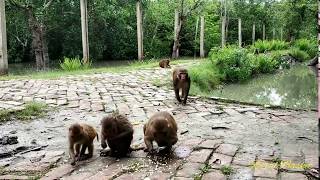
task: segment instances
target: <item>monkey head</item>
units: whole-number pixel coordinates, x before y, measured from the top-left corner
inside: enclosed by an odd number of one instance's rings
[[[101,122],[103,131],[102,133],[106,136],[104,137],[111,138],[113,135],[114,137],[117,133],[117,124],[116,119],[117,117],[108,116],[108,117],[103,118]]]
[[[188,79],[188,74],[186,70],[180,70],[177,76],[179,77],[176,77],[180,80],[184,81]]]
[[[78,123],[74,123],[76,124],[72,124],[69,128],[69,134],[70,138],[74,139],[75,138],[80,136],[83,132],[83,127]]]

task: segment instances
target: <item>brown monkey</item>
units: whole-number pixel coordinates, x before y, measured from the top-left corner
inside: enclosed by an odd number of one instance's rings
[[[89,125],[85,124],[84,124],[74,123],[76,124],[72,124],[69,128],[69,132],[68,136],[69,140],[69,153],[72,160],[71,163],[74,166],[76,161],[85,159],[86,158],[91,158],[93,155],[93,147],[94,149],[93,141],[96,136],[98,140],[98,135],[93,127]],[[85,152],[87,148],[88,148],[89,155],[85,156]],[[74,150],[74,146],[75,148],[75,153]],[[80,149],[81,147],[81,151],[80,153]]]
[[[101,135],[101,146],[103,149],[107,147],[106,141],[106,139],[111,151],[111,156],[120,157],[122,157],[132,150],[130,147],[131,142],[133,138],[133,127],[132,125],[125,116],[115,113],[111,115],[103,118],[101,122],[102,126]]]
[[[152,141],[156,141],[158,145],[158,147],[162,147],[165,146],[167,150],[170,150],[173,145],[178,141],[177,134],[177,125],[174,119],[168,112],[162,111],[154,114],[150,119],[144,126],[143,128],[144,134],[144,141],[146,145],[146,149],[145,150],[149,152],[154,153]]]
[[[164,59],[159,62],[159,66],[162,68],[170,68],[170,64],[169,66],[170,60],[168,59]]]
[[[173,85],[176,98],[179,102],[183,102],[183,104],[186,104],[187,98],[189,93],[191,81],[190,80],[190,76],[189,78],[187,69],[181,68],[175,68],[173,72]],[[181,88],[183,101],[180,98],[179,92]]]

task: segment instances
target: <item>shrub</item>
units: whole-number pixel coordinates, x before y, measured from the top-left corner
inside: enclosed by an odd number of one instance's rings
[[[310,57],[312,58],[316,56],[317,54],[317,42],[315,40],[303,39],[299,39],[294,42],[294,47],[302,51],[305,51],[309,56]]]
[[[277,68],[281,67],[282,68],[290,68],[290,61],[288,61],[288,51],[285,51],[281,50],[279,51],[274,51],[271,53],[271,57],[273,60],[278,62],[278,66]]]
[[[216,53],[215,54],[211,54],[211,59],[213,63],[217,67],[219,72],[221,75],[223,80],[227,82],[234,82],[247,80],[250,76],[251,74],[251,70],[250,59],[248,51],[245,49],[230,46],[225,48],[221,49]]]
[[[274,72],[279,66],[279,62],[274,58],[273,58],[269,55],[263,54],[259,54],[261,55],[257,55],[255,59],[257,63],[258,67],[257,68],[259,73],[267,73]]]
[[[258,53],[263,53],[269,51],[277,50],[281,50],[288,49],[290,44],[284,41],[277,40],[267,41],[257,40],[251,48],[253,50],[258,51]]]
[[[217,69],[214,66],[211,61],[206,61],[197,66],[195,66],[189,70],[190,75],[192,83],[199,87],[200,89],[205,91],[209,91],[213,89],[218,85],[220,84],[220,74],[219,74]]]
[[[291,50],[290,48],[289,55],[290,55],[297,59],[299,61],[305,61],[310,59],[310,57],[307,52],[301,50],[297,48],[292,48]]]
[[[91,62],[87,63],[88,64],[83,64],[79,58],[69,58],[65,57],[63,61],[63,62],[60,63],[60,67],[64,70],[67,71],[72,71],[85,69],[89,69],[91,66]]]

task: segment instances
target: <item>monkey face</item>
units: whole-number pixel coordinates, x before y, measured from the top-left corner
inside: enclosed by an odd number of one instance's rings
[[[179,79],[184,81],[185,80],[186,80],[188,76],[187,73],[180,73],[179,75]]]
[[[79,136],[82,132],[83,129],[82,128],[79,124],[73,124],[69,129],[69,136],[73,139],[74,139]]]

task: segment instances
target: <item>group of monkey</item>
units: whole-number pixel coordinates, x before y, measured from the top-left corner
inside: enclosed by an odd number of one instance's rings
[[[118,113],[114,113],[101,119],[101,146],[104,150],[108,145],[110,149],[105,155],[107,155],[119,158],[125,156],[133,150],[130,146],[133,138],[133,126],[125,116]],[[165,111],[160,111],[152,115],[147,123],[143,126],[144,140],[146,146],[145,151],[153,154],[157,151],[153,147],[153,140],[157,143],[158,147],[163,148],[162,150],[166,152],[178,141],[177,132],[177,125],[172,115]],[[91,158],[93,155],[93,151],[94,147],[93,142],[95,138],[99,141],[99,137],[96,131],[91,125],[75,123],[69,127],[69,132],[68,136],[69,142],[69,154],[71,158],[71,165],[75,165],[75,162]],[[186,103],[190,87],[190,79],[188,72],[185,68],[176,68],[173,72],[173,85],[176,98],[179,102],[185,105]],[[159,66],[162,68],[170,68],[170,60],[164,59],[159,62]],[[181,99],[179,93],[181,89],[183,101]],[[89,154],[85,154],[87,148]]]

